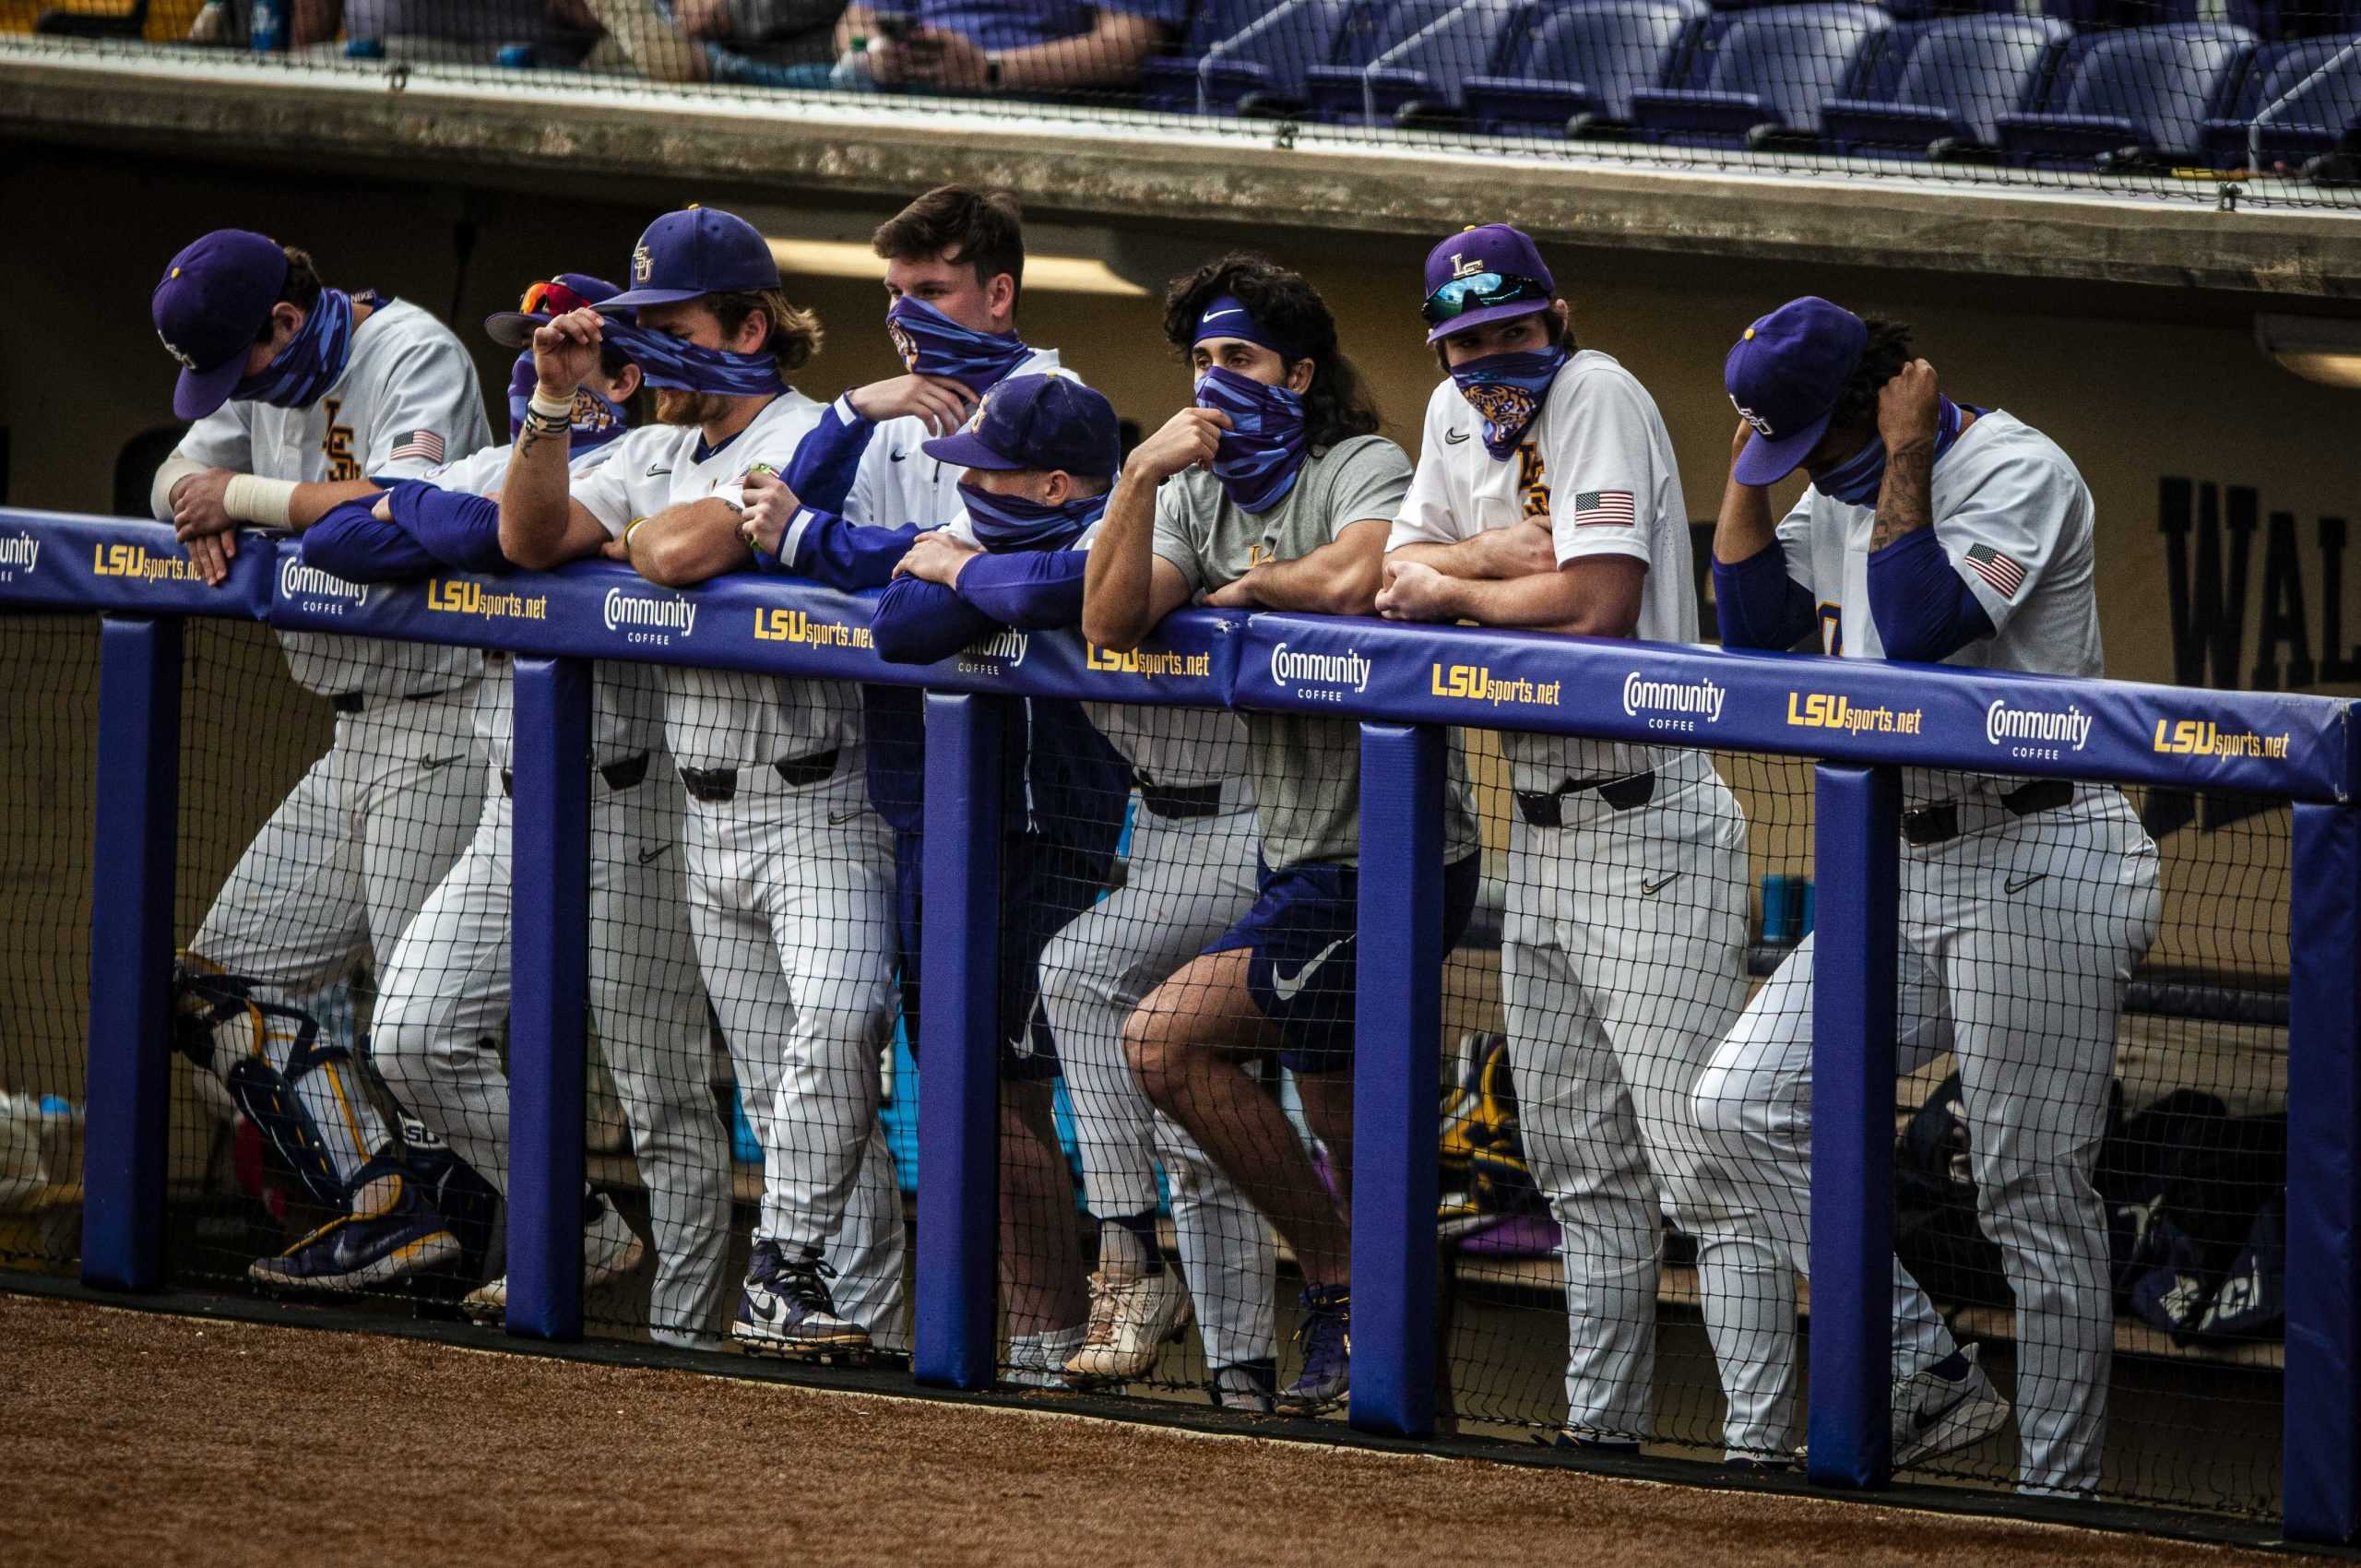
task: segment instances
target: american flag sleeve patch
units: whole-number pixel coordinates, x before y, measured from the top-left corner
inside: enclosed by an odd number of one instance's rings
[[[388,455],[388,462],[415,458],[433,464],[445,462],[445,445],[442,434],[429,430],[420,430],[400,436]]]
[[[1968,551],[1964,559],[1966,566],[1980,576],[2003,599],[2012,599],[2024,583],[2027,574],[2026,566],[1987,544],[1977,544]]]
[[[1608,490],[1577,493],[1574,498],[1573,527],[1604,526],[1632,527],[1636,521],[1635,505],[1632,492]]]

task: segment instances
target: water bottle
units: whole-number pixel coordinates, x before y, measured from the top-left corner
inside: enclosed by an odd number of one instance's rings
[[[285,0],[253,0],[249,29],[249,46],[256,53],[283,51],[287,45],[287,11]]]

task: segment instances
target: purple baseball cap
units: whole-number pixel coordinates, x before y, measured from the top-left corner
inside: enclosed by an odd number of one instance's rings
[[[246,231],[222,230],[203,236],[175,255],[151,297],[151,320],[164,347],[182,366],[172,406],[177,417],[197,421],[220,408],[243,374],[245,358],[261,334],[286,282],[291,265],[282,247],[268,237]]]
[[[620,292],[611,282],[585,274],[560,273],[546,280],[535,283],[528,291],[518,310],[496,313],[483,319],[485,333],[504,348],[528,349],[534,332],[556,315],[588,305],[603,308]],[[628,308],[610,313],[628,319],[635,314]]]
[[[1824,435],[1835,406],[1864,352],[1868,331],[1861,318],[1824,299],[1808,295],[1789,302],[1750,326],[1726,359],[1725,384],[1731,401],[1754,432],[1733,469],[1734,477],[1746,485],[1767,485],[1784,479],[1802,463]]]
[[[629,290],[599,304],[608,313],[643,306],[677,303],[717,292],[755,291],[780,288],[781,278],[767,241],[748,221],[719,209],[693,207],[660,217],[645,230],[632,254]]]
[[[1432,343],[1452,333],[1491,322],[1547,310],[1556,295],[1554,280],[1529,235],[1510,224],[1474,225],[1435,245],[1425,264],[1426,303],[1422,313],[1431,327],[1427,342]]]
[[[952,435],[923,442],[921,451],[943,463],[994,471],[1058,470],[1092,478],[1113,476],[1121,463],[1120,422],[1105,396],[1069,376],[1036,374],[1013,376],[990,388],[967,427]]]

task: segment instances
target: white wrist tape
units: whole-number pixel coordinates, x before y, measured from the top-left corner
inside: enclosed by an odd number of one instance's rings
[[[571,395],[554,398],[546,397],[537,385],[528,404],[529,410],[546,417],[559,419],[570,423],[575,401]]]
[[[223,510],[233,518],[267,527],[288,528],[290,508],[298,481],[267,479],[251,475],[236,475],[230,480],[223,493]]]
[[[206,465],[188,459],[177,451],[159,468],[151,486],[151,512],[159,520],[171,521],[172,517],[172,494],[173,490],[183,480],[208,471]]]

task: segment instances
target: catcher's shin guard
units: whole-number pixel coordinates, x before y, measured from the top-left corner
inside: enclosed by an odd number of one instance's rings
[[[323,1042],[316,1020],[301,1009],[255,1001],[250,981],[220,971],[195,957],[185,956],[173,973],[175,1047],[220,1078],[237,1108],[255,1124],[280,1160],[314,1201],[337,1212],[346,1209],[350,1199],[325,1139],[295,1086],[310,1073],[327,1072],[338,1106],[350,1107],[362,1089],[350,1072],[350,1051],[340,1041]]]

